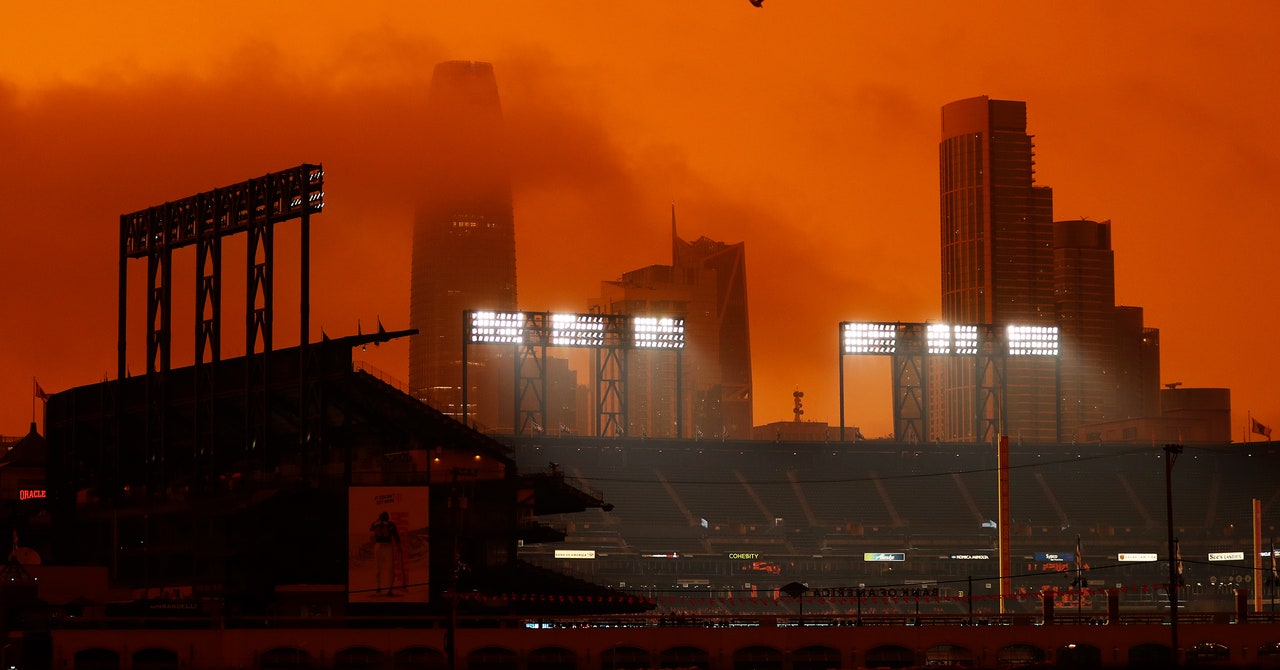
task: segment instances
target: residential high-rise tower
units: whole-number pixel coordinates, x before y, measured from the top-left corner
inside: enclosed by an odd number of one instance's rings
[[[1114,257],[1111,247],[1111,223],[1081,220],[1056,222],[1054,251],[1055,297],[1060,334],[1059,388],[1060,398],[1059,416],[1064,439],[1070,440],[1079,425],[1119,419],[1117,410],[1118,388],[1121,380],[1118,342],[1121,324],[1115,304]],[[1142,324],[1139,311],[1138,328]]]
[[[953,102],[943,107],[940,157],[941,277],[943,321],[956,324],[1054,325],[1052,189],[1035,184],[1033,138],[1026,131],[1026,108],[1024,102],[996,100],[983,96]],[[1006,401],[1002,407],[980,402],[984,389],[993,383],[980,377],[970,360],[956,357],[940,368],[931,405],[929,435],[947,440],[994,439],[983,433],[985,425],[997,425],[1024,439],[1057,439],[1054,367],[1052,361],[1024,357],[1009,360],[1002,374]]]
[[[438,64],[433,73],[425,119],[427,138],[423,185],[416,213],[412,256],[410,326],[420,332],[410,338],[409,382],[411,393],[450,415],[461,416],[463,311],[470,309],[513,310],[517,307],[515,243],[510,175],[505,148],[502,112],[493,67],[483,62],[451,61]],[[496,427],[498,404],[468,392],[468,401],[476,405],[466,413],[484,427]],[[469,352],[469,387],[492,390],[497,385],[485,382],[488,351]]]
[[[1116,306],[1115,301],[1114,256],[1111,247],[1111,221],[1058,221],[1055,225],[1054,262],[1055,298],[1060,336],[1059,378],[1060,441],[1088,440],[1091,431],[1081,427],[1127,419],[1155,417],[1161,414],[1159,376],[1159,334],[1157,329],[1144,327],[1142,307]]]

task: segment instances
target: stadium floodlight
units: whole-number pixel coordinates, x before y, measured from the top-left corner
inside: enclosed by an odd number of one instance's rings
[[[853,322],[844,324],[842,336],[844,354],[872,354],[891,355],[896,353],[897,335],[897,328],[895,323],[878,323]]]
[[[469,343],[478,344],[497,344],[508,343],[519,344],[523,342],[523,328],[526,316],[521,312],[500,312],[478,311],[471,314],[471,323],[468,331]]]
[[[1059,332],[1057,326],[1034,326],[1010,325],[1007,330],[1008,336],[1008,351],[1010,356],[1057,356]]]
[[[953,328],[954,353],[961,355],[976,355],[978,352],[978,325],[955,325]]]
[[[586,347],[603,347],[605,340],[605,321],[604,316],[597,314],[558,314],[551,314],[551,330],[550,341],[553,346]]]
[[[927,325],[926,341],[928,354],[950,354],[952,351],[952,331],[951,326],[944,324],[935,324],[931,323]]]
[[[684,320],[680,318],[664,317],[635,317],[633,321],[633,341],[636,348],[654,349],[669,348],[683,349],[685,341]]]

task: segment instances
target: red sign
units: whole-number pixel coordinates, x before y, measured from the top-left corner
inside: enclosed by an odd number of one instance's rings
[[[42,489],[23,489],[19,491],[19,500],[38,499],[44,499],[46,496],[46,491]]]

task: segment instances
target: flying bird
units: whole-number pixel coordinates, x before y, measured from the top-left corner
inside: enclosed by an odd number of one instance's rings
[[[760,8],[761,8],[764,0],[749,0],[750,4],[755,7]]]

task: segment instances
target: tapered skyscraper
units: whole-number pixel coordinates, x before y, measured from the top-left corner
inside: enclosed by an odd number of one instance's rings
[[[517,305],[515,245],[511,188],[501,107],[493,67],[488,63],[452,61],[438,64],[433,73],[425,119],[427,137],[423,184],[416,213],[412,259],[410,325],[420,331],[410,339],[409,381],[412,393],[453,417],[461,414],[463,312],[468,309],[515,310]],[[485,426],[496,427],[496,402],[486,403],[484,397],[468,392],[468,401],[477,405],[467,413]],[[468,353],[471,389],[494,390],[495,384],[484,381],[486,352]]]

